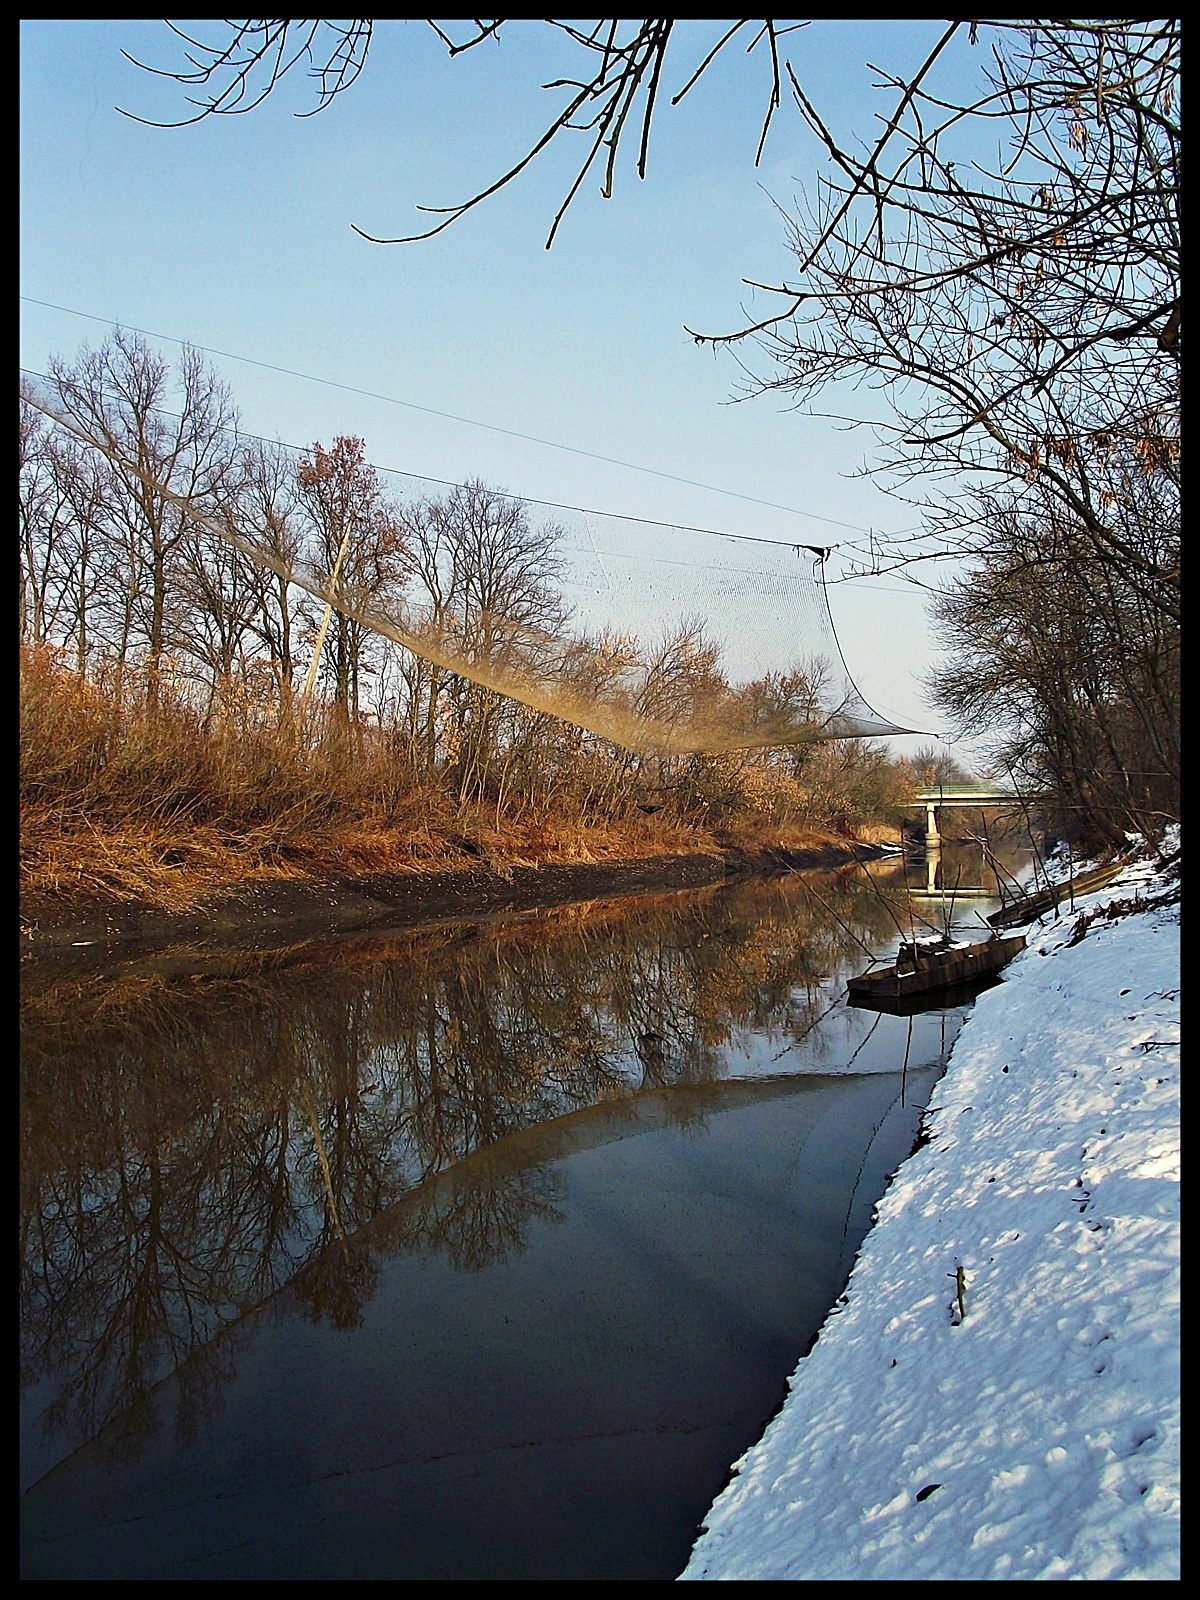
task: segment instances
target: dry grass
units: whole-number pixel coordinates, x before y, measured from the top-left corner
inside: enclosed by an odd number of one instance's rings
[[[689,801],[645,811],[627,800],[617,816],[585,815],[578,800],[562,788],[537,808],[518,799],[498,815],[494,805],[462,806],[435,782],[419,782],[399,742],[376,730],[350,730],[329,716],[301,738],[263,706],[238,701],[206,716],[179,693],[165,690],[151,710],[144,683],[127,674],[119,697],[113,682],[84,680],[49,650],[23,652],[21,664],[21,880],[25,895],[142,902],[177,913],[246,881],[490,867],[585,863],[723,849],[809,848],[827,843],[835,833],[795,814],[796,797],[749,769],[734,792],[723,769],[714,768],[728,802],[712,806]],[[895,831],[867,825],[855,833],[873,842]]]
[[[126,680],[121,704],[111,683],[89,683],[44,652],[24,654],[21,665],[21,855],[23,886],[40,892],[147,900],[166,909],[183,909],[230,881],[254,877],[295,877],[341,865],[364,869],[385,858],[393,865],[401,841],[408,866],[454,856],[452,814],[441,792],[416,787],[407,764],[382,740],[354,741],[334,726],[301,743],[279,724],[242,705],[207,719],[176,693],[162,696],[155,711],[148,708],[143,685]]]
[[[436,784],[418,782],[399,745],[377,732],[352,733],[330,721],[302,741],[256,706],[234,706],[206,718],[177,693],[163,693],[155,710],[148,709],[145,685],[126,677],[119,703],[112,683],[86,681],[47,651],[23,652],[21,667],[21,879],[26,894],[142,902],[179,912],[240,881],[379,872],[599,861],[717,847],[707,833],[662,815],[586,823],[567,802],[497,819],[494,807],[462,808]]]
[[[903,831],[899,825],[888,822],[859,824],[855,829],[855,837],[865,844],[878,845],[902,846],[904,837]]]

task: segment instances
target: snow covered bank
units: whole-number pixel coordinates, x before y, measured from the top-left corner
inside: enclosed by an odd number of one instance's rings
[[[792,1379],[788,1401],[709,1514],[683,1579],[886,1579],[1177,1578],[1179,1574],[1179,914],[1175,883],[1149,859],[1034,934],[999,986],[981,996],[955,1047],[926,1124],[931,1141],[905,1164],[881,1203],[844,1297]],[[1135,896],[1158,905],[1110,920],[1094,912]]]

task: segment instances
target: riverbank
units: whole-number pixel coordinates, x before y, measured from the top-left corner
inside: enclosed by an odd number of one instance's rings
[[[1034,933],[1000,985],[981,996],[955,1047],[925,1126],[927,1142],[904,1164],[881,1203],[844,1295],[793,1376],[784,1406],[711,1509],[683,1579],[1176,1579],[1179,1575],[1179,870],[1177,837],[1173,862],[1148,858]]]
[[[24,893],[21,906],[20,951],[23,965],[70,962],[77,966],[179,946],[269,949],[331,935],[405,929],[447,921],[478,920],[569,903],[701,887],[748,874],[828,869],[883,855],[881,846],[817,836],[805,847],[726,848],[610,860],[512,865],[505,869],[477,863],[451,870],[328,874],[288,878],[251,878],[225,887],[193,907],[175,911],[152,902],[108,896]]]
[[[781,772],[740,767],[731,757],[696,758],[681,765],[632,763],[615,750],[578,747],[570,760],[548,734],[541,767],[517,780],[506,766],[469,799],[453,766],[417,762],[410,740],[371,724],[348,724],[329,706],[311,708],[302,728],[271,704],[214,702],[206,711],[167,675],[152,680],[109,663],[81,676],[58,651],[23,650],[20,679],[20,869],[22,953],[98,943],[156,945],[176,941],[321,937],[398,917],[401,924],[631,892],[706,884],[754,863],[817,866],[849,859],[849,846],[899,842],[895,805],[907,780],[881,753],[820,778],[815,795]]]

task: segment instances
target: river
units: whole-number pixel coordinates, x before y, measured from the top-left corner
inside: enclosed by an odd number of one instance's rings
[[[22,1576],[32,1578],[674,1578],[683,1567],[703,1513],[786,1395],[786,1380],[839,1296],[888,1178],[910,1150],[971,996],[904,1017],[845,1005],[845,979],[891,948],[913,913],[968,934],[994,905],[981,861],[948,849],[936,879],[917,863],[768,879],[239,958],[224,974],[144,971],[58,982],[22,1001]]]

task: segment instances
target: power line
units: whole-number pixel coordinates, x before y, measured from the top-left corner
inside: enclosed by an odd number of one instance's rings
[[[124,323],[129,330],[147,337],[187,346],[199,351],[339,390],[539,445],[744,501],[849,530],[871,534],[872,529],[762,499],[586,450],[404,400],[211,347]],[[22,294],[21,301],[113,327],[114,321]],[[787,543],[783,541],[762,540],[766,543]]]
[[[21,386],[22,406],[33,408],[86,444],[108,455],[119,467],[131,471],[164,500],[173,503],[208,532],[235,549],[258,566],[276,572],[281,579],[326,602],[326,609],[304,694],[306,701],[332,607],[452,672],[463,673],[484,687],[513,697],[541,711],[558,711],[562,703],[520,672],[515,677],[502,667],[497,671],[485,657],[482,665],[452,646],[448,648],[439,636],[423,641],[403,616],[398,623],[357,599],[338,593],[338,575],[350,530],[347,526],[332,574],[328,582],[318,569],[314,575],[307,574],[294,562],[241,537],[231,525],[222,525],[198,509],[194,498],[166,487],[152,472],[123,458],[103,420],[95,432],[38,398],[32,387]],[[890,724],[865,701],[847,671],[843,701],[805,738],[857,738],[883,734],[907,735],[918,731]],[[577,711],[571,711],[568,720],[620,743],[627,743],[622,715],[596,717],[604,709],[598,700],[581,721]],[[824,616],[845,671],[845,664],[826,600]],[[638,712],[633,726],[635,735],[639,726],[652,735],[655,724]],[[712,747],[712,733],[703,736],[710,743],[696,748],[726,748],[729,735],[717,733],[722,743]],[[239,432],[236,428],[221,430],[232,434],[235,445]],[[171,415],[151,405],[151,414]],[[761,735],[752,742],[755,749],[763,743]],[[867,719],[856,715],[859,710],[869,713]],[[535,627],[533,637],[546,637]],[[814,577],[820,576],[820,567],[815,567]],[[96,432],[108,437],[107,445]],[[821,551],[822,563],[827,552]]]
[[[585,516],[610,517],[644,526],[701,534],[735,542],[748,542],[795,551],[802,549],[820,553],[821,549],[833,549],[839,546],[817,547],[757,536],[743,535],[689,525],[673,523],[547,501],[524,495],[514,495],[502,490],[495,490],[500,498],[560,511],[569,511]],[[457,489],[460,484],[369,461],[365,464],[382,473],[410,479],[442,488]],[[236,431],[238,437],[303,455],[308,447],[255,434],[239,427]],[[869,584],[858,584],[861,589],[898,594],[912,595],[912,588]],[[24,376],[50,383],[54,381],[50,376],[21,366],[18,371]],[[178,420],[178,414],[152,407],[156,414]],[[834,582],[858,582],[854,577],[844,577]],[[659,560],[663,558],[647,557],[643,559]]]
[[[504,490],[494,490],[499,498],[555,510],[570,511],[586,516],[611,517],[641,525],[702,534],[736,542],[751,542],[790,550],[807,549],[815,553],[835,549],[837,545],[822,547],[801,544],[796,541],[778,540],[682,524],[548,501],[525,495],[516,495]],[[459,483],[372,462],[366,462],[376,471],[450,489],[462,487]],[[269,446],[278,446],[303,456],[309,447],[278,439],[269,439],[243,429],[239,426],[234,430],[238,438],[250,440]],[[52,385],[55,381],[50,375],[21,367],[20,374]],[[154,406],[153,413],[179,421],[179,414]]]

